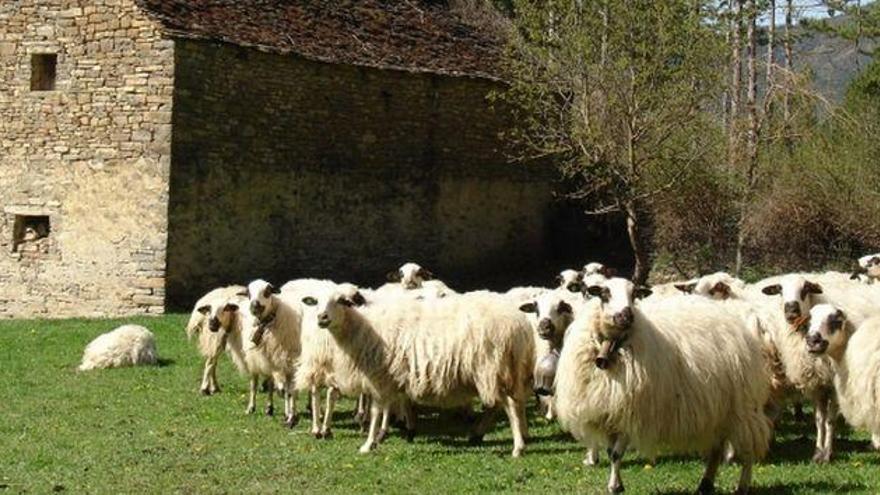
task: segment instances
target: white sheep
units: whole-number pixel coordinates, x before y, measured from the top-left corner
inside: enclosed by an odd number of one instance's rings
[[[259,355],[259,359],[255,359],[249,368],[262,374],[271,376],[276,388],[284,396],[285,412],[284,425],[292,428],[298,421],[294,383],[296,367],[301,351],[301,341],[300,337],[302,318],[302,311],[298,298],[288,293],[282,294],[266,281],[259,279],[250,283],[247,288],[251,312],[257,321],[249,340],[256,350],[246,355]],[[248,333],[252,328],[244,328]],[[245,347],[250,345],[245,341]]]
[[[582,288],[582,284],[584,277],[584,273],[576,270],[569,269],[565,269],[558,274],[555,280],[558,288],[568,290],[568,291],[580,293]]]
[[[878,279],[880,279],[880,253],[864,255],[858,259],[856,266],[850,278],[854,280],[858,280],[868,284],[872,284]]]
[[[771,423],[763,411],[770,393],[769,371],[761,353],[761,343],[757,332],[742,331],[752,323],[719,304],[700,298],[682,296],[632,304],[635,288],[627,281],[612,279],[604,286],[590,286],[588,292],[599,299],[584,305],[565,338],[556,378],[556,405],[560,424],[589,445],[601,440],[607,443],[612,463],[608,491],[615,493],[623,491],[620,470],[621,461],[628,444],[647,455],[663,453],[700,453],[707,457],[707,467],[699,488],[699,493],[710,493],[727,442],[731,445],[743,467],[738,488],[738,493],[745,493],[750,485],[752,464],[765,456],[771,436]]]
[[[216,371],[219,360],[226,347],[226,336],[225,332],[208,331],[207,325],[209,321],[209,314],[212,302],[220,302],[224,301],[234,294],[247,290],[242,286],[229,286],[214,289],[200,298],[195,304],[185,329],[188,339],[197,338],[197,348],[205,361],[200,391],[203,395],[211,395],[220,391],[216,375]]]
[[[880,449],[880,317],[873,317],[866,320],[857,327],[848,319],[845,312],[830,304],[819,304],[810,309],[810,319],[806,342],[807,349],[810,353],[826,355],[832,359],[835,372],[834,383],[841,412],[849,424],[856,428],[869,431],[872,435],[872,444],[875,449]]]
[[[745,282],[725,272],[717,272],[711,274],[705,275],[691,281],[675,283],[673,284],[676,289],[683,293],[698,295],[717,300],[724,300],[732,298],[741,298],[746,286]]]
[[[258,323],[248,308],[249,301],[245,293],[234,293],[223,299],[208,299],[202,307],[207,328],[211,334],[223,339],[226,343],[226,348],[237,370],[249,378],[249,397],[246,409],[246,414],[253,414],[256,409],[256,397],[259,384],[261,379],[271,379],[271,374],[264,371],[269,367],[253,342],[253,336],[258,327]],[[274,385],[267,388],[267,401],[265,413],[271,417],[274,413],[273,395],[274,391]]]
[[[360,452],[369,453],[376,445],[381,410],[403,401],[443,408],[453,408],[469,405],[476,395],[484,405],[485,413],[472,432],[471,441],[480,441],[488,428],[493,425],[498,406],[504,407],[510,421],[514,439],[513,456],[522,455],[527,427],[525,420],[525,404],[534,363],[534,345],[528,321],[507,299],[490,295],[463,295],[431,301],[379,301],[359,310],[341,294],[336,293],[320,298],[318,325],[328,330],[347,357],[347,365],[361,373],[373,398],[371,422],[368,437]],[[317,298],[309,297],[302,300],[309,305],[319,305]]]
[[[301,350],[295,378],[295,389],[308,392],[311,398],[312,434],[317,438],[332,438],[332,416],[336,398],[340,394],[358,397],[364,389],[353,380],[340,377],[337,381],[336,355],[340,352],[329,332],[317,326],[316,313],[308,306],[304,306],[301,333]],[[346,298],[358,306],[366,305],[366,300],[355,285],[346,283],[338,284],[328,280],[316,280],[308,279],[292,281],[282,286],[282,293],[290,293],[298,301],[312,294],[324,294],[338,291]],[[326,405],[322,416],[320,391],[326,388]]]
[[[584,276],[599,275],[606,279],[616,277],[616,270],[598,262],[590,262],[584,265],[582,272]]]
[[[762,323],[771,333],[788,381],[814,405],[817,430],[816,447],[813,460],[818,463],[828,463],[833,455],[836,407],[833,389],[833,364],[827,356],[815,355],[807,352],[804,343],[806,318],[811,308],[817,304],[832,303],[842,307],[856,326],[880,309],[880,290],[874,286],[866,286],[849,280],[845,273],[828,272],[823,274],[790,274],[769,278],[747,287],[745,294],[759,312]],[[761,294],[772,296],[781,295],[781,305],[761,305]]]
[[[85,349],[79,371],[85,371],[89,370],[146,365],[155,365],[158,361],[155,337],[148,329],[142,326],[129,324],[121,326],[92,340]]]

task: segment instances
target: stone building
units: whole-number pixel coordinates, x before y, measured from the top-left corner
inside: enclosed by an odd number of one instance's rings
[[[381,282],[384,273],[404,260],[417,260],[456,285],[499,284],[536,276],[572,256],[568,233],[579,231],[579,216],[554,203],[547,168],[510,164],[498,134],[509,123],[504,111],[489,104],[487,93],[502,86],[493,75],[500,45],[436,2],[373,0],[4,0],[0,10],[0,317],[53,317],[157,313],[186,306],[208,287],[261,276],[276,281],[305,276],[333,277],[371,285]]]

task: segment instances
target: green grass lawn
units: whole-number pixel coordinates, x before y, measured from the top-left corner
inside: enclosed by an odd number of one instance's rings
[[[154,319],[135,319],[155,331],[163,363],[159,367],[78,373],[76,369],[84,346],[97,335],[113,328],[120,321],[0,321],[0,493],[169,493],[224,493],[323,492],[342,493],[479,492],[602,493],[607,479],[607,457],[598,469],[581,466],[584,449],[554,425],[530,413],[531,440],[522,459],[510,459],[511,442],[506,423],[488,436],[483,447],[467,446],[465,425],[422,416],[414,445],[394,434],[370,456],[356,453],[362,439],[351,420],[352,401],[343,401],[337,413],[333,440],[317,440],[308,435],[307,415],[293,431],[281,428],[280,417],[245,416],[246,384],[226,358],[221,364],[219,377],[222,393],[211,398],[197,395],[202,361],[183,335],[184,316],[177,315]],[[838,456],[830,466],[814,466],[811,462],[813,426],[784,423],[769,458],[754,471],[755,493],[880,493],[880,453],[870,452],[867,434],[846,432],[837,445]],[[703,465],[695,459],[662,458],[654,468],[633,453],[626,458],[623,479],[629,493],[691,493],[697,486]],[[718,485],[720,492],[732,492],[739,468],[723,466]],[[306,409],[302,397],[297,408]]]

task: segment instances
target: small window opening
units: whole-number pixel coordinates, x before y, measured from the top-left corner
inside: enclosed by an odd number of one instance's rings
[[[57,58],[57,54],[32,54],[31,63],[31,91],[50,91],[55,90]]]
[[[16,215],[15,218],[13,232],[14,236],[13,245],[14,252],[48,253],[48,238],[51,231],[49,216]]]

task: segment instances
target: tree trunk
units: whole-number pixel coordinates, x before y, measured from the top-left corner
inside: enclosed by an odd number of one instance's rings
[[[767,60],[766,75],[766,83],[765,98],[769,95],[770,89],[773,83],[773,71],[775,60],[774,47],[775,49],[776,16],[776,0],[769,0],[769,14]]]
[[[634,268],[632,280],[636,285],[643,285],[647,282],[650,272],[650,262],[648,252],[648,248],[645,237],[644,219],[637,206],[634,202],[631,201],[626,203],[624,207],[626,218],[627,231],[630,243],[634,256]]]
[[[731,34],[731,79],[729,97],[728,140],[728,164],[731,169],[735,168],[737,161],[738,127],[739,105],[741,93],[741,65],[741,44],[742,0],[734,0],[730,30]]]
[[[757,71],[756,60],[757,56],[756,33],[756,27],[757,9],[754,0],[748,0],[746,4],[748,20],[747,25],[747,63],[748,75],[747,98],[748,126],[746,148],[747,146],[747,158],[745,176],[746,187],[741,201],[739,225],[737,240],[735,273],[739,277],[743,262],[743,250],[746,240],[744,225],[750,202],[756,185],[758,162],[758,140],[757,89]]]
[[[783,43],[785,55],[785,66],[786,72],[790,74],[793,70],[792,47],[792,40],[791,40],[793,16],[793,0],[786,0],[785,27],[784,39]],[[791,118],[790,99],[788,88],[784,93],[782,105],[783,105],[783,136],[785,148],[790,156],[793,152],[793,141],[791,137],[790,122]]]

